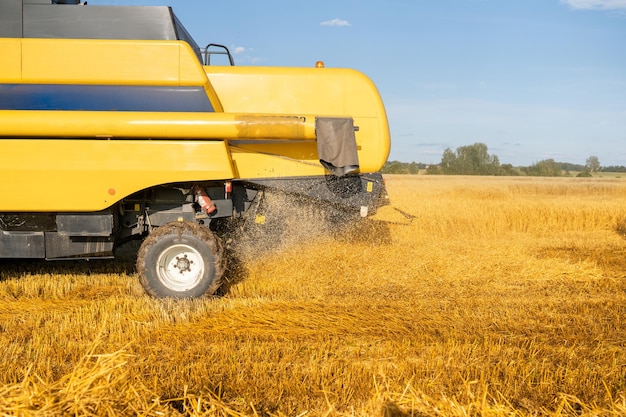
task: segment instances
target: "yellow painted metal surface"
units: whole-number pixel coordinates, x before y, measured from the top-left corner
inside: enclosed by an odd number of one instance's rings
[[[222,111],[219,100],[208,81],[201,65],[188,43],[180,41],[64,39],[49,39],[27,38],[25,39],[0,39],[0,51],[2,58],[0,69],[0,82],[7,83],[19,82],[33,84],[81,84],[114,85],[203,86],[216,111]]]
[[[310,145],[304,144],[293,144],[289,145],[278,143],[271,143],[240,146],[230,143],[230,149],[236,178],[251,179],[304,176],[320,176],[328,173],[322,166],[317,158],[316,142]]]
[[[390,135],[385,109],[377,89],[370,79],[360,72],[350,69],[313,68],[250,67],[204,67],[225,112],[239,113],[256,112],[263,113],[312,114],[328,117],[352,117],[359,128],[356,136],[361,173],[379,171],[387,160],[390,149]],[[322,175],[326,172],[319,165],[316,149],[305,143],[298,144],[288,143],[263,146],[256,143],[231,142],[238,147],[231,152],[238,176],[245,178],[256,178],[272,176]],[[302,162],[298,165],[294,160],[287,162],[290,158]]]
[[[95,211],[104,209],[130,194],[155,185],[184,181],[216,180],[233,177],[228,149],[223,141],[74,140],[41,139],[37,140],[2,139],[0,157],[0,211]]]
[[[202,67],[187,43],[178,41],[136,41],[102,40],[50,39],[22,39],[22,82],[35,83],[106,84],[195,86],[206,84],[206,77],[202,72]]]
[[[134,41],[47,39],[0,39],[0,84],[75,84],[133,86],[200,86],[204,88],[216,112],[182,113],[33,110],[0,110],[0,211],[99,211],[137,191],[157,185],[176,182],[309,176],[327,174],[318,159],[314,126],[316,117],[351,117],[359,128],[356,137],[361,172],[379,171],[387,159],[390,147],[389,129],[383,104],[375,85],[362,73],[350,69],[238,67],[202,67],[189,45],[179,41]]]
[[[238,139],[315,140],[315,116],[309,115],[296,116],[239,114],[216,112],[195,113],[173,112],[115,112],[93,111],[27,111],[5,110],[0,112],[0,124],[3,136],[34,138],[38,137],[117,138],[174,139]]]
[[[0,63],[0,79],[3,82],[19,82],[21,78],[21,42],[17,39],[6,39],[0,38]]]

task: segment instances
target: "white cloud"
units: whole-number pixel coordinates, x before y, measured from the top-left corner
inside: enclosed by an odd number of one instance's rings
[[[232,53],[236,58],[238,64],[257,64],[263,61],[264,59],[260,57],[254,56],[255,50],[254,48],[249,48],[241,46],[237,46],[232,48]]]
[[[607,10],[626,9],[626,0],[561,0],[561,2],[566,4],[575,9],[600,9]]]
[[[347,20],[336,18],[331,20],[322,22],[321,25],[324,26],[339,26],[341,27],[346,26],[350,26],[350,24]]]

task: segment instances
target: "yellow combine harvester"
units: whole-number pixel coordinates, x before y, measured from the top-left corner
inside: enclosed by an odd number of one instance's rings
[[[243,67],[208,65],[214,52],[231,55],[221,45],[199,48],[169,7],[86,6],[77,1],[45,0],[1,0],[0,9],[0,258],[31,258],[54,259],[111,257],[119,245],[135,238],[144,240],[137,255],[137,267],[142,285],[149,294],[160,297],[196,297],[217,291],[224,270],[222,234],[229,224],[248,218],[267,189],[320,202],[336,210],[366,216],[385,203],[386,193],[379,172],[389,155],[390,141],[385,109],[375,85],[363,74],[352,69]]]

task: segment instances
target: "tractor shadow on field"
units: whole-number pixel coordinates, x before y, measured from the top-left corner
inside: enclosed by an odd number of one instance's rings
[[[0,260],[0,282],[7,280],[36,275],[78,275],[82,276],[103,275],[113,274],[117,275],[122,274],[131,275],[135,273],[135,265],[126,261],[122,261],[111,258],[112,259],[97,259],[87,260],[83,259],[50,261],[40,260],[8,259]]]
[[[130,276],[135,275],[136,248],[134,244],[128,244],[123,246],[117,251],[114,257],[94,259],[80,258],[57,260],[29,259],[0,259],[0,282],[12,279],[36,275],[55,276],[71,275],[78,276],[107,275],[120,275],[124,274]]]

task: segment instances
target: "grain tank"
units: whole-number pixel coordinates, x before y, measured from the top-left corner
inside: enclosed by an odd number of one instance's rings
[[[389,155],[390,141],[385,109],[375,85],[363,74],[353,69],[208,66],[214,47],[200,48],[169,7],[94,6],[76,1],[46,0],[1,0],[0,5],[0,243],[0,258],[58,259],[109,258],[123,242],[142,240],[137,256],[138,277],[148,293],[158,297],[197,297],[217,291],[224,271],[224,234],[232,224],[257,218],[251,214],[268,189],[358,216],[366,217],[387,201],[382,176],[378,173]],[[231,58],[227,48],[217,47]]]

